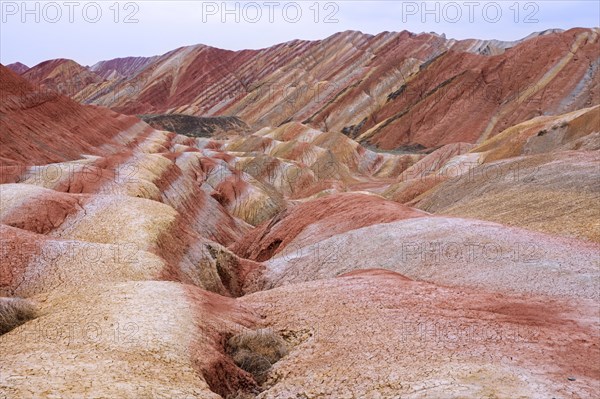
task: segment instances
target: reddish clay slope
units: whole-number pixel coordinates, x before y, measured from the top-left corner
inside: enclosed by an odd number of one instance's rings
[[[600,356],[596,305],[592,302],[569,304],[547,297],[506,295],[470,289],[447,287],[407,280],[398,274],[374,272],[340,278],[320,280],[302,284],[292,284],[246,296],[238,300],[264,316],[263,324],[284,335],[290,341],[290,354],[275,364],[259,398],[433,398],[559,398],[566,397],[591,398],[597,396],[600,371],[597,362],[589,361]]]
[[[81,154],[100,154],[105,153],[98,147],[109,142],[113,136],[137,124],[142,124],[137,118],[120,115],[109,110],[94,106],[82,106],[64,96],[55,93],[35,90],[31,85],[4,66],[0,65],[0,91],[2,99],[0,106],[0,165],[30,164],[42,164],[77,159],[81,158]]]
[[[597,56],[600,51],[598,30],[573,29],[563,33],[538,37],[524,42],[500,55],[492,57],[449,51],[421,68],[420,72],[406,82],[391,96],[378,114],[378,120],[371,118],[366,121],[364,128],[372,128],[360,137],[360,141],[368,142],[385,149],[392,149],[404,145],[417,144],[428,147],[460,141],[473,143],[484,140],[513,125],[543,114],[559,114],[600,103],[600,91]],[[540,47],[544,49],[544,57],[539,56]]]
[[[235,245],[234,249],[240,256],[254,260],[264,261],[283,251],[287,254],[293,255],[294,250],[326,239],[335,235],[366,226],[406,219],[426,216],[427,213],[385,200],[379,196],[357,193],[348,193],[329,196],[312,201],[306,202],[281,214],[253,230]],[[286,248],[293,240],[296,244],[292,250]]]
[[[121,112],[142,113],[181,112],[200,115],[216,115],[229,114],[236,115],[256,126],[276,126],[289,119],[301,121],[310,117],[348,86],[356,83],[370,71],[370,64],[383,67],[381,74],[388,74],[388,78],[399,79],[404,71],[434,56],[442,49],[448,47],[451,43],[440,37],[432,35],[412,35],[407,32],[397,33],[385,33],[375,36],[350,31],[336,34],[322,41],[303,41],[297,40],[260,50],[228,51],[201,45],[181,48],[164,55],[141,74],[128,82],[127,89],[130,94],[127,98],[111,93],[93,100],[98,103],[110,106]],[[395,68],[407,60],[407,66],[400,65],[401,71]],[[394,89],[390,86],[385,95]],[[121,85],[113,90],[122,90]]]
[[[73,96],[90,85],[101,82],[103,79],[88,69],[71,60],[65,59],[56,59],[43,62],[31,68],[22,75],[36,87],[40,89],[59,92],[66,95]]]
[[[112,87],[107,94],[94,99],[94,103],[110,106],[120,112],[141,114],[162,113],[183,105],[190,106],[195,102],[208,101],[218,102],[229,96],[235,96],[235,91],[240,89],[241,80],[235,78],[231,71],[232,67],[241,63],[246,56],[241,52],[238,57],[235,52],[200,45],[177,49],[162,56],[133,78],[124,83]],[[204,115],[206,110],[200,112],[185,112],[189,114]],[[128,95],[120,95],[120,91],[126,91]],[[227,83],[222,82],[224,78],[228,79]]]

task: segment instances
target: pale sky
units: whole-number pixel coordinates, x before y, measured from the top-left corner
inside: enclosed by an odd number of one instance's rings
[[[600,2],[596,0],[572,1],[553,0],[535,1],[474,1],[359,1],[242,1],[234,2],[212,1],[49,1],[1,1],[0,38],[0,62],[5,65],[17,61],[33,66],[42,61],[55,58],[70,58],[84,65],[92,65],[98,61],[127,56],[145,56],[158,55],[182,46],[200,43],[232,50],[261,48],[295,39],[321,39],[339,31],[354,30],[375,34],[384,31],[401,31],[445,33],[448,38],[464,39],[469,38],[515,40],[534,32],[552,28],[593,27],[600,26]]]

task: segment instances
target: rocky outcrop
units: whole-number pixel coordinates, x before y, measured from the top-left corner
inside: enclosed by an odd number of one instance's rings
[[[546,35],[530,39],[498,56],[486,57],[480,55],[448,51],[421,67],[420,72],[408,79],[382,107],[378,120],[365,124],[363,133],[357,140],[376,145],[381,148],[392,149],[403,145],[418,144],[429,147],[456,142],[481,142],[513,125],[540,115],[555,115],[594,105],[600,101],[600,90],[594,78],[599,71],[595,55],[600,47],[598,30],[573,29],[563,33]],[[548,56],[541,58],[536,56],[540,48],[544,48]],[[474,118],[468,118],[464,115],[478,115]]]

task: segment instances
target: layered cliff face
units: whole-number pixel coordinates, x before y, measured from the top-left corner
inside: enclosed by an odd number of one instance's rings
[[[342,33],[320,42],[292,42],[265,50],[232,52],[200,46],[182,48],[155,59],[129,58],[96,64],[90,72],[60,61],[31,68],[38,85],[0,65],[0,364],[0,396],[14,397],[391,398],[470,397],[594,397],[600,389],[600,351],[599,290],[600,110],[594,54],[598,31],[581,29],[536,35],[520,43],[448,40],[436,35]],[[89,72],[99,77],[73,98],[111,106],[84,105],[45,87]],[[268,101],[255,94],[269,82],[280,82],[296,89],[295,101]],[[316,87],[333,88],[315,102],[297,93]],[[115,112],[162,113],[145,121]],[[236,115],[228,119],[177,118],[181,115]],[[495,83],[503,83],[492,102],[484,102]],[[135,83],[132,90],[113,91],[122,82]],[[540,45],[549,50],[546,58],[533,57]]]

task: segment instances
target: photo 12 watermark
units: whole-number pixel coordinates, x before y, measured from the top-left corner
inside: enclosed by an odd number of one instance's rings
[[[476,23],[480,22],[493,23],[498,23],[504,20],[516,23],[526,23],[530,24],[539,23],[540,3],[531,1],[524,2],[520,1],[401,1],[401,23],[411,22],[430,23]]]
[[[92,23],[98,23],[102,21],[110,21],[116,23],[135,24],[140,22],[139,18],[140,6],[143,2],[120,1],[31,1],[1,1],[0,6],[2,23],[18,22],[25,23],[48,23],[52,24],[68,22],[72,24],[81,22]]]
[[[203,23],[213,22],[218,21],[222,23],[239,23],[243,22],[256,24],[259,23],[275,23],[279,22],[296,23],[307,22],[331,24],[339,23],[340,2],[334,2],[330,1],[324,2],[282,2],[272,1],[256,2],[252,1],[246,2],[233,2],[203,1],[201,9],[202,11],[201,17]]]

